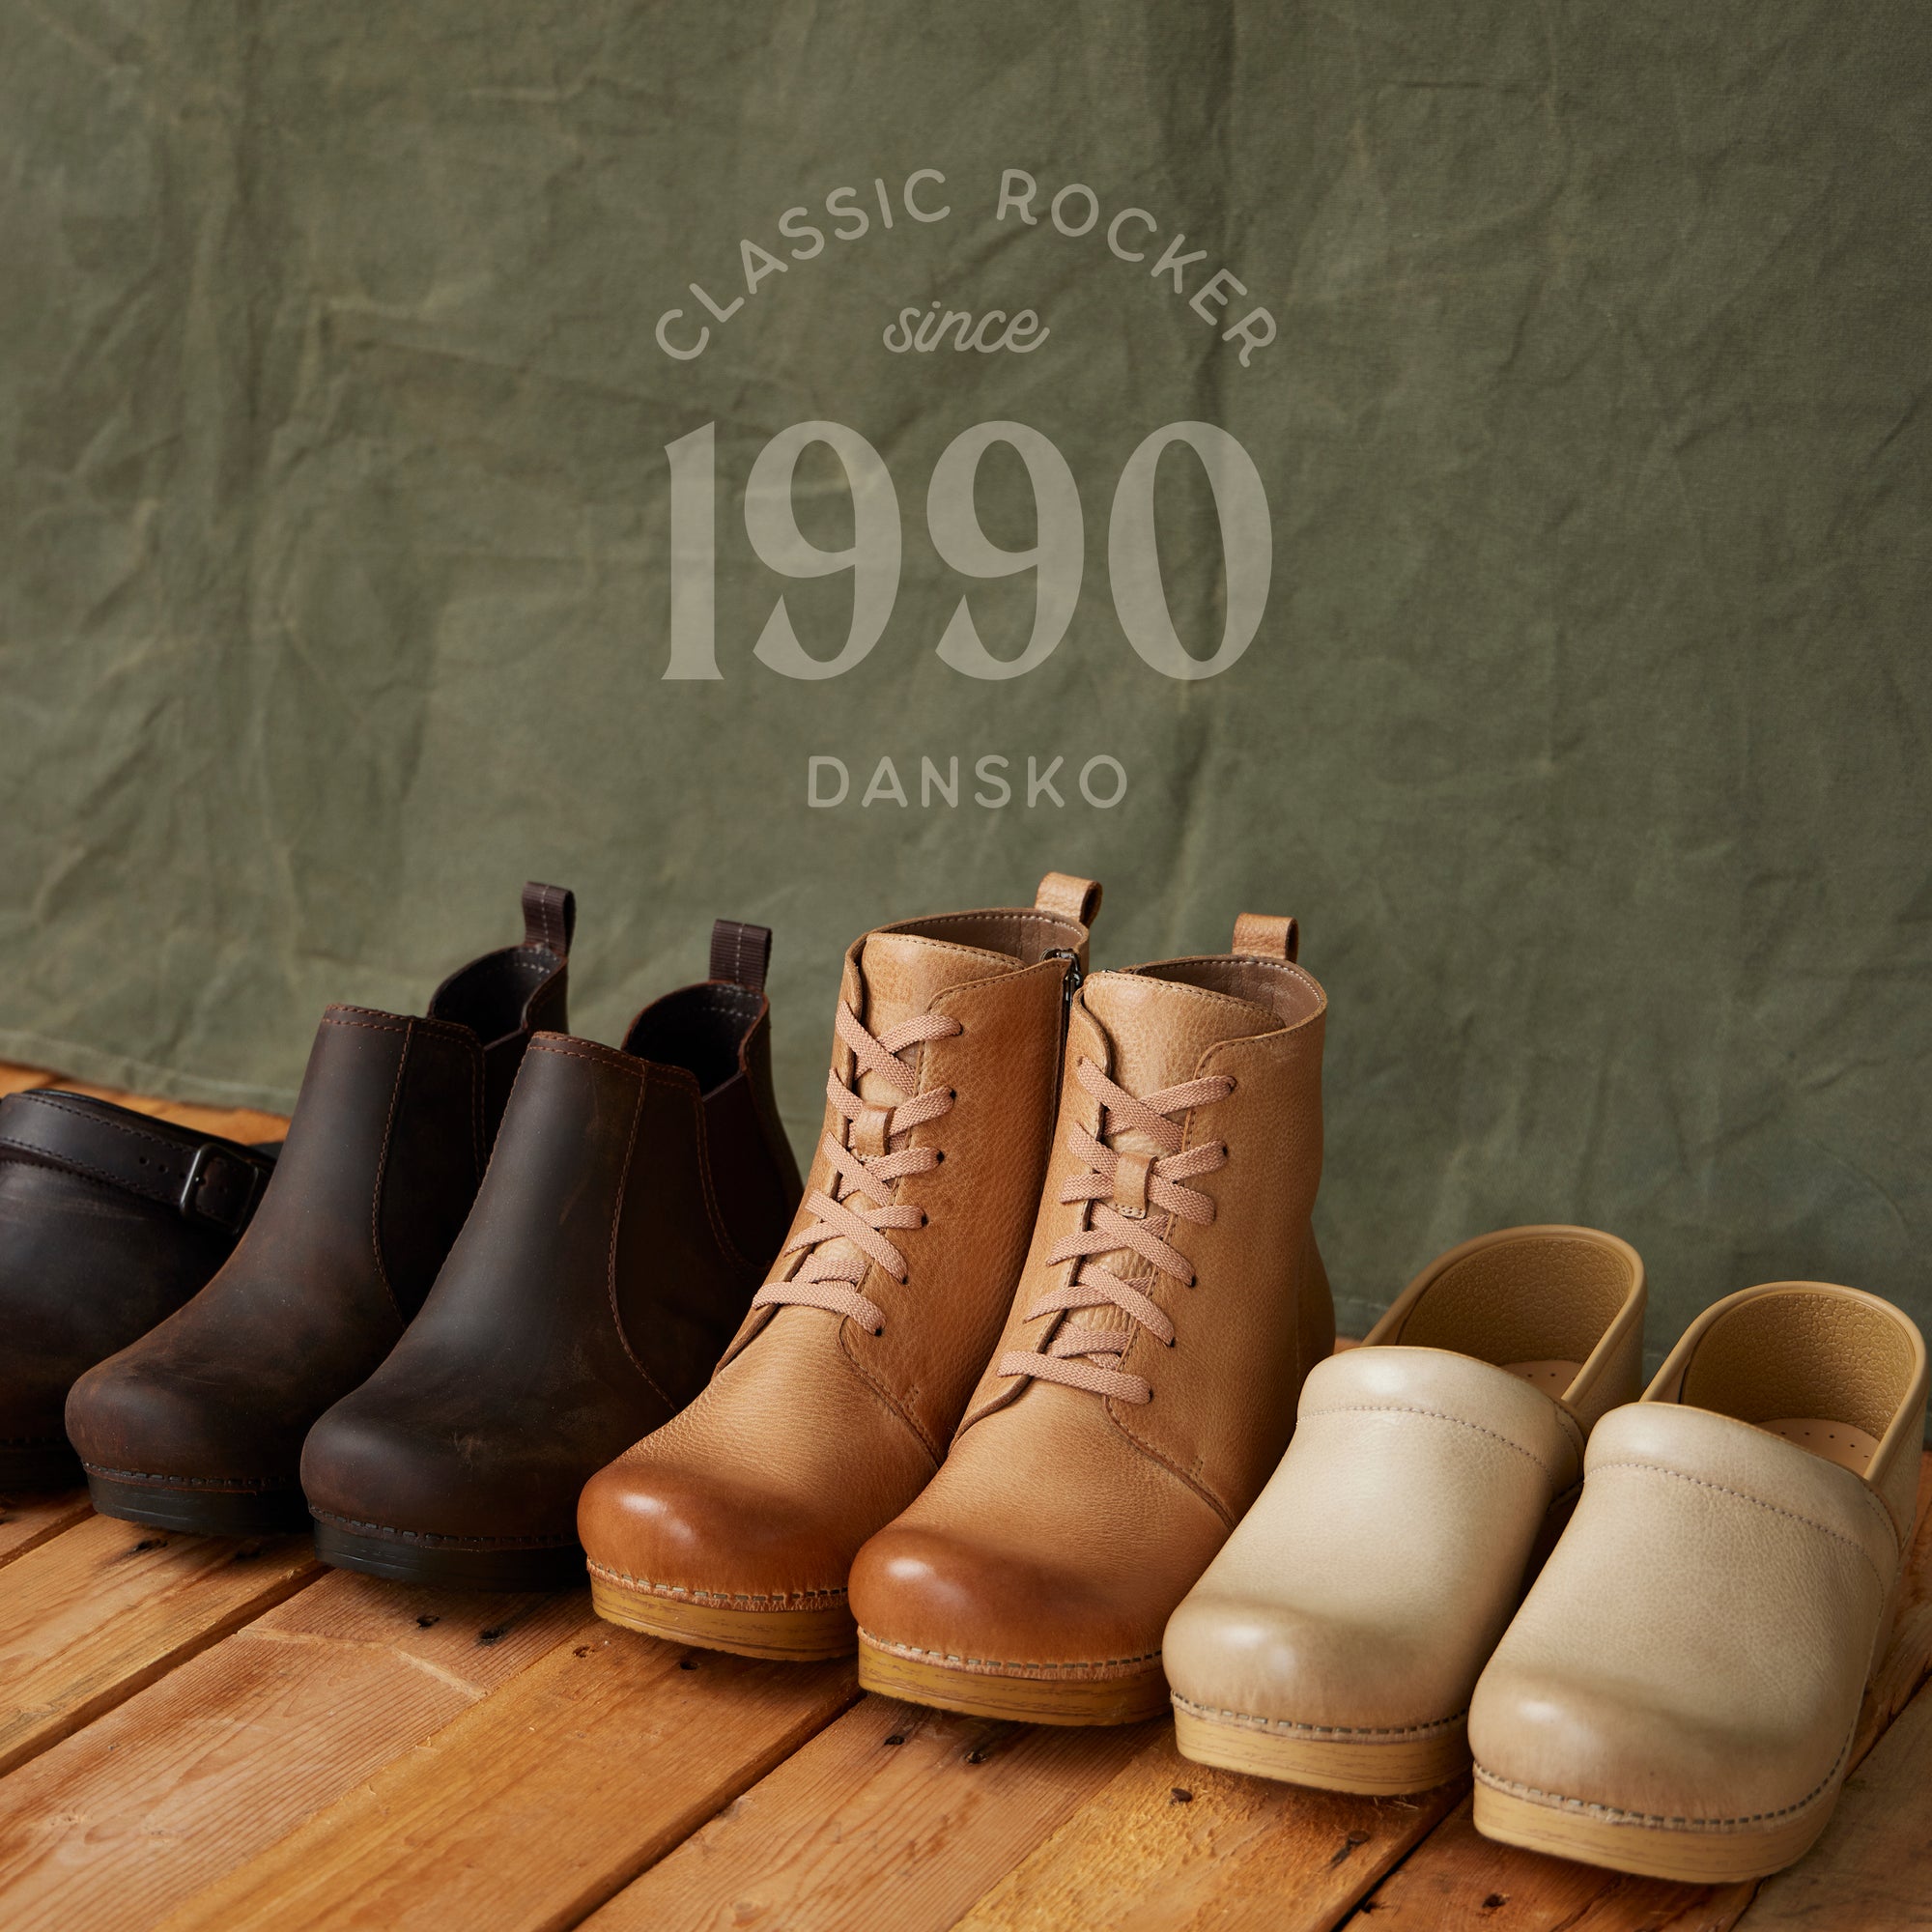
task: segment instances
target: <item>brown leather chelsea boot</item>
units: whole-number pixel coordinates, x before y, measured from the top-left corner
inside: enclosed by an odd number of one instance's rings
[[[337,1006],[325,1012],[273,1180],[234,1254],[197,1295],[140,1340],[80,1377],[67,1402],[67,1426],[100,1513],[177,1531],[248,1535],[307,1526],[298,1471],[302,1438],[319,1413],[374,1371],[422,1303],[472,1202],[504,1102],[533,1030],[565,1024],[566,961],[575,910],[569,892],[533,883],[524,889],[525,943],[482,955],[443,981],[421,1018]]]
[[[1099,887],[1050,873],[1034,905],[904,921],[862,936],[845,956],[822,1139],[788,1239],[718,1372],[691,1406],[590,1479],[578,1510],[597,1610],[611,1620],[670,1639],[761,1657],[807,1660],[850,1654],[855,1641],[845,1586],[853,1552],[930,1480],[1000,1324],[1021,1264],[1049,1145],[1066,999],[1080,980]]]
[[[0,1490],[78,1485],[83,1473],[62,1423],[67,1394],[80,1375],[148,1331],[198,1292],[231,1252],[273,1171],[274,1151],[197,1132],[88,1095],[38,1089],[0,1099]]]
[[[1122,1723],[1156,1715],[1168,1703],[1160,1654],[1164,1624],[1266,1481],[1288,1444],[1302,1378],[1333,1349],[1333,1302],[1310,1224],[1321,1157],[1321,1068],[1325,995],[1294,961],[1294,923],[1243,915],[1231,952],[1093,975],[1072,1003],[1056,1149],[1009,1323],[943,1467],[914,1504],[858,1551],[850,1581],[862,1685],[886,1694],[990,1717],[1066,1724]]]
[[[769,1007],[763,992],[770,931],[721,919],[713,931],[711,979],[660,998],[635,1020],[620,1050],[549,1033],[534,1039],[521,1068],[477,1201],[421,1312],[372,1378],[327,1411],[310,1432],[300,1465],[323,1560],[374,1575],[460,1587],[531,1589],[583,1578],[574,1518],[585,1477],[697,1394],[743,1317],[800,1199],[796,1164],[778,1122],[771,1085]]]

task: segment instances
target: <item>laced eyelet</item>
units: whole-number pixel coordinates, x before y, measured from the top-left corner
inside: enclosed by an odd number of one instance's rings
[[[956,1088],[949,1088],[948,1093],[948,1096],[950,1100],[956,1103],[958,1097]]]
[[[935,1153],[934,1166],[944,1164],[947,1156],[943,1150],[937,1150]]]
[[[1165,1345],[1170,1350],[1174,1349],[1177,1345],[1178,1338],[1170,1336]]]
[[[922,1208],[920,1221],[918,1225],[920,1229],[924,1229],[930,1225],[930,1216]]]
[[[1191,1290],[1198,1286],[1198,1274],[1191,1274],[1186,1284],[1187,1288]]]
[[[870,1332],[874,1338],[879,1338],[883,1337],[885,1330],[884,1326],[880,1325],[873,1328]]]

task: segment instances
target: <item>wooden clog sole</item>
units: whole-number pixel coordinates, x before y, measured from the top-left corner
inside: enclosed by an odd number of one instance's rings
[[[1158,1662],[1130,1674],[1100,1679],[1007,1675],[904,1656],[860,1633],[859,1680],[862,1688],[882,1695],[978,1717],[1061,1726],[1100,1726],[1132,1723],[1157,1716],[1168,1707],[1168,1687]]]
[[[592,1607],[598,1615],[619,1626],[668,1641],[771,1661],[820,1662],[851,1655],[856,1641],[852,1616],[844,1606],[777,1610],[727,1608],[628,1587],[593,1574],[591,1579]]]
[[[1644,1824],[1524,1798],[1479,1781],[1473,1795],[1473,1824],[1483,1836],[1524,1849],[1634,1875],[1702,1885],[1734,1883],[1768,1876],[1801,1858],[1823,1832],[1836,1804],[1836,1792],[1794,1821],[1759,1830],[1699,1831],[1686,1827]]]
[[[1176,1745],[1184,1757],[1219,1768],[1310,1787],[1358,1795],[1398,1796],[1432,1789],[1467,1769],[1469,1760],[1465,1726],[1460,1724],[1439,1733],[1369,1742],[1352,1738],[1333,1739],[1280,1731],[1205,1716],[1176,1707]]]

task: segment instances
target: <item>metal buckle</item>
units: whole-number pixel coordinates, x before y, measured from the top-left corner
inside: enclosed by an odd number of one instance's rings
[[[248,1224],[273,1170],[269,1164],[218,1143],[205,1142],[195,1151],[177,1202],[177,1208],[185,1219],[211,1226],[232,1236],[239,1236]],[[232,1218],[211,1212],[196,1197],[211,1166],[218,1160],[242,1170],[248,1178],[248,1185],[238,1208]]]

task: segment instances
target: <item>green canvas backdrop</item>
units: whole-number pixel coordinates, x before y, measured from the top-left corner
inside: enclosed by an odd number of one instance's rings
[[[1348,1325],[1359,1327],[1441,1245],[1513,1219],[1580,1219],[1623,1232],[1652,1264],[1652,1358],[1709,1298],[1772,1275],[1846,1279],[1932,1316],[1928,1163],[1927,497],[1932,132],[1923,9],[1760,0],[1710,4],[971,5],[235,4],[227,0],[69,0],[0,14],[0,1056],[189,1097],[288,1103],[326,1000],[415,1009],[451,963],[510,937],[526,874],[579,891],[576,1024],[608,1040],[651,994],[700,974],[714,913],[771,923],[781,1102],[802,1147],[813,1132],[839,951],[872,922],[1026,895],[1047,866],[1104,878],[1101,964],[1223,946],[1236,911],[1295,911],[1331,1003],[1321,1235]],[[1266,485],[1273,584],[1254,646],[1217,678],[1166,679],[1132,655],[1107,594],[1108,496],[1141,437],[1179,418],[1227,427]],[[1023,679],[962,678],[932,648],[963,590],[1003,655],[1025,638],[1032,580],[972,584],[942,563],[923,526],[925,479],[954,435],[994,418],[1035,426],[1065,455],[1085,507],[1085,583],[1065,641]],[[878,648],[838,679],[782,679],[751,656],[778,594],[820,656],[843,636],[850,580],[785,582],[752,553],[741,505],[753,458],[786,424],[820,417],[857,428],[891,466],[905,539],[896,606]],[[657,348],[659,314],[733,293],[741,237],[778,250],[780,212],[924,168],[952,211],[789,264],[687,362]],[[668,441],[718,425],[718,682],[668,682]],[[1108,256],[1105,218],[1132,204],[1241,278],[1280,329],[1248,367],[1150,272]],[[1123,803],[920,809],[920,757],[1120,758]],[[1183,452],[1160,469],[1161,556],[1180,635],[1208,649],[1227,595],[1212,504]],[[893,355],[881,329],[930,301],[1037,311],[1052,337],[1030,354]],[[1094,188],[1103,223],[1083,239],[993,216],[1005,169]],[[992,452],[977,492],[988,534],[1025,545],[1033,497],[1010,450]],[[847,543],[854,512],[822,447],[799,468],[799,518],[819,544]],[[855,790],[837,810],[806,804],[807,756],[843,757]],[[914,803],[857,804],[879,756],[893,755]]]

